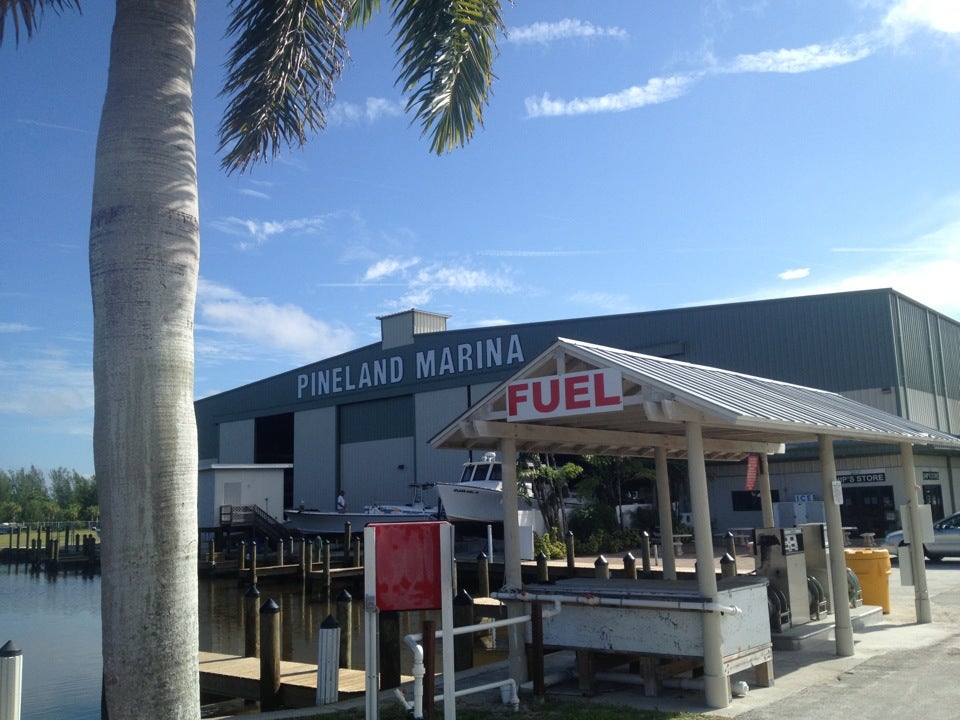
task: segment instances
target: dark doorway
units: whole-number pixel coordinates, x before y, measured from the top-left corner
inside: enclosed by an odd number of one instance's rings
[[[935,522],[945,517],[944,512],[941,486],[938,484],[934,485],[922,485],[922,502],[931,507],[932,520]]]
[[[841,510],[842,526],[856,528],[856,534],[874,533],[878,539],[898,528],[898,522],[892,486],[843,486],[843,503]]]

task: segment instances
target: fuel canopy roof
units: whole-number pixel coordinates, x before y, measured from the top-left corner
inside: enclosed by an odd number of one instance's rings
[[[556,342],[430,439],[435,448],[494,450],[502,438],[515,438],[518,452],[548,451],[558,453],[654,457],[656,447],[663,446],[671,459],[687,457],[684,422],[698,422],[702,428],[705,460],[740,460],[751,454],[782,454],[785,444],[815,441],[821,436],[847,440],[960,448],[959,438],[841,396],[835,393],[711,367],[646,355],[560,337]],[[604,369],[617,370],[622,380],[622,410],[558,416],[507,422],[508,387],[526,380]]]

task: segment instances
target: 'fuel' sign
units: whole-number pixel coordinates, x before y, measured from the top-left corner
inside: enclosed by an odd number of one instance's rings
[[[618,411],[623,409],[622,378],[619,370],[607,368],[606,369],[527,379],[510,384],[507,388],[507,421],[518,421],[601,412]]]

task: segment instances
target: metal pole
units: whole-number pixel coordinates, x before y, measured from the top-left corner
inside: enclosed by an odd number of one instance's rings
[[[655,451],[655,459],[656,481],[663,565],[663,580],[676,580],[675,550],[672,541],[673,532],[672,511],[672,503],[669,486],[666,450],[664,446],[656,446]]]
[[[687,448],[689,482],[694,524],[694,539],[696,554],[697,582],[700,595],[712,602],[717,602],[718,598],[714,561],[707,480],[704,457],[702,430],[700,423],[689,421],[684,423]],[[724,673],[721,638],[720,617],[719,613],[703,613],[704,655],[704,691],[706,704],[713,708],[721,708],[730,705],[729,682]]]
[[[821,467],[821,480],[825,511],[830,558],[831,580],[834,592],[834,611],[836,652],[838,656],[854,656],[854,643],[850,609],[844,590],[848,584],[840,506],[842,502],[842,491],[836,476],[836,467],[832,438],[821,434],[818,438]]]
[[[917,482],[913,450],[910,443],[902,443],[900,448],[902,460],[903,484],[909,515],[912,537],[908,539],[910,543],[910,558],[913,576],[916,614],[918,623],[932,623],[932,615],[926,575]]]
[[[504,522],[504,584],[507,588],[518,589],[522,587],[518,515],[516,456],[516,442],[514,438],[501,438],[500,447],[502,474],[502,491]],[[527,670],[524,638],[520,628],[512,625],[508,631],[508,664],[510,677],[519,685],[526,680]],[[520,603],[507,603],[507,616],[514,617],[524,613]]]

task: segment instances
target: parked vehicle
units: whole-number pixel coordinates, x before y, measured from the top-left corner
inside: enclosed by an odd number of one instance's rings
[[[960,557],[960,513],[956,513],[934,523],[934,542],[924,544],[924,554],[930,561],[938,561],[945,557]],[[890,552],[891,557],[897,558],[898,548],[905,544],[903,530],[888,533],[882,546]]]

